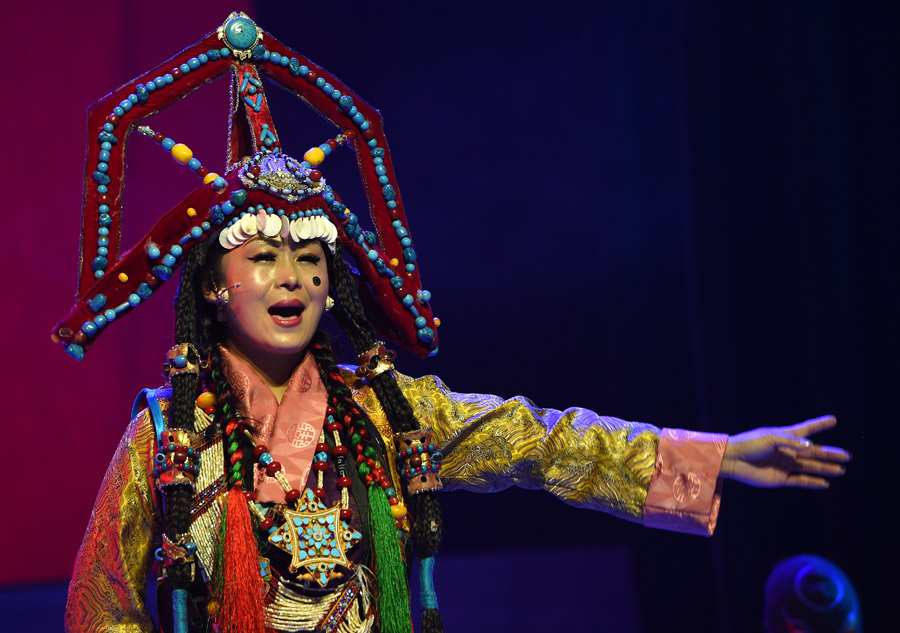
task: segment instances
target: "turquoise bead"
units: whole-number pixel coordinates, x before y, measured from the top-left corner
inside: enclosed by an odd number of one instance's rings
[[[170,249],[170,254],[175,257],[179,257],[183,254],[183,250],[181,246],[177,245],[173,245]]]
[[[414,321],[416,328],[421,328],[428,324],[427,323],[426,319],[423,317],[419,316]]]
[[[226,183],[225,179],[220,176],[216,178],[215,178],[213,182],[213,186],[218,189],[224,188],[225,187],[227,183]],[[223,205],[223,210],[225,206],[226,205]]]
[[[140,298],[145,299],[149,298],[153,292],[149,285],[145,282],[142,282],[137,288],[136,292]]]
[[[107,322],[106,316],[102,315],[97,315],[99,316],[95,317],[93,321],[98,328],[102,328],[106,326]]]
[[[384,175],[378,177],[378,181],[380,185],[386,185],[390,182],[389,181],[388,177]]]
[[[109,256],[108,255],[108,248],[104,246],[100,246],[99,248],[98,246],[98,255],[105,257]]]
[[[157,259],[160,255],[160,249],[155,245],[151,245],[147,250],[148,257],[151,259]]]
[[[195,171],[201,167],[202,165],[199,160],[195,158],[191,158],[188,162],[187,165],[190,170]]]
[[[201,53],[197,58],[201,65],[205,65],[209,60],[209,57],[205,54]]]
[[[172,360],[176,368],[183,368],[187,366],[187,359],[185,355],[178,355]]]
[[[202,236],[203,232],[201,228],[194,226],[196,227],[192,227],[190,233],[192,238],[197,239],[198,239]]]
[[[167,151],[169,151],[176,145],[175,141],[170,138],[166,137],[161,143],[162,148]]]
[[[270,61],[274,64],[280,64],[281,62],[281,56],[279,53],[275,52],[271,52],[270,55]]]
[[[109,214],[101,214],[98,219],[98,222],[101,227],[105,227],[111,225],[112,219]]]
[[[206,221],[204,221],[201,225],[202,232],[203,231],[209,231],[211,227],[210,222]]]
[[[105,227],[101,227],[103,228],[98,229],[98,234],[102,236],[108,236],[109,232],[109,229]]]
[[[195,57],[188,60],[187,64],[191,70],[195,70],[199,68],[201,65],[201,63],[198,58]]]
[[[104,311],[103,315],[106,318],[107,322],[111,322],[115,320],[116,316],[116,311],[112,309],[108,309]]]
[[[108,162],[110,157],[110,152],[107,150],[101,150],[98,155],[99,160],[104,162]]]
[[[84,351],[82,347],[74,343],[69,343],[64,349],[70,356],[77,360],[83,360],[84,356]]]
[[[89,336],[93,336],[98,330],[97,326],[91,321],[87,321],[89,322],[84,323],[82,327],[82,331]]]
[[[161,262],[164,266],[173,267],[176,263],[177,260],[171,254],[167,254],[162,257]]]
[[[430,301],[431,295],[430,291],[425,290],[421,290],[418,294],[419,301],[426,303]]]
[[[103,150],[108,151],[112,149],[112,144],[108,142],[105,141],[101,143],[101,150]]]
[[[118,116],[123,116],[125,111],[122,107],[118,106],[117,106],[113,108],[113,113]]]
[[[170,73],[168,73],[163,76],[164,83],[168,84],[172,84],[174,81],[174,76]]]
[[[407,237],[405,237],[401,239],[401,244],[403,247],[407,247],[411,245],[411,239]]]
[[[104,276],[105,272],[104,270],[95,270],[94,273],[95,280],[102,278]]]
[[[133,307],[139,305],[141,301],[141,299],[138,294],[133,293],[129,295],[128,299],[128,303]]]
[[[108,170],[108,163],[104,162],[98,162],[97,169],[99,171],[105,174]]]
[[[104,214],[108,213],[110,209],[108,205],[103,204],[98,207],[98,211],[102,214]]]
[[[187,74],[192,70],[188,64],[184,63],[179,66],[179,68],[183,74]]]
[[[98,246],[108,246],[108,241],[109,243],[108,237],[102,236],[98,238]]]

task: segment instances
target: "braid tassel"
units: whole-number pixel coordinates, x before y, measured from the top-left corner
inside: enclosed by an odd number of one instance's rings
[[[258,554],[249,511],[244,493],[237,487],[232,487],[228,494],[226,514],[226,532],[223,556],[224,567],[219,599],[219,611],[216,619],[217,629],[220,633],[265,633],[263,601],[262,597],[263,589],[259,569]]]
[[[375,555],[375,562],[378,591],[378,609],[380,628],[383,633],[410,633],[412,628],[409,604],[409,594],[405,569],[397,536],[397,531],[387,498],[382,489],[375,484],[368,487],[370,510],[370,524]]]

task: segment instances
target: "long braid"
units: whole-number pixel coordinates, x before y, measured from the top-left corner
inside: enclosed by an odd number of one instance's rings
[[[189,252],[185,259],[184,267],[175,301],[175,344],[188,343],[196,349],[198,343],[196,277],[206,258],[206,245],[200,245]],[[199,391],[197,374],[181,373],[171,377],[172,396],[170,402],[170,428],[194,431],[194,418],[195,402]],[[172,485],[164,488],[164,523],[166,535],[173,543],[189,531],[190,524],[190,511],[194,496],[193,487],[186,485]],[[191,582],[191,564],[179,563],[167,567],[167,574],[173,590],[188,590]],[[191,350],[188,360],[193,364],[199,364],[199,360]]]
[[[361,355],[377,344],[377,338],[366,316],[356,289],[356,283],[342,257],[342,251],[338,242],[334,257],[329,259],[329,279],[337,300],[333,314],[352,343],[357,354]],[[433,558],[442,540],[442,516],[440,503],[436,492],[423,492],[411,498],[411,508],[413,515],[413,536],[419,560]],[[388,371],[374,378],[370,382],[385,412],[392,429],[397,433],[418,429],[419,424],[409,404],[394,378]],[[423,633],[441,633],[443,628],[440,616],[436,608],[424,608],[423,613]]]

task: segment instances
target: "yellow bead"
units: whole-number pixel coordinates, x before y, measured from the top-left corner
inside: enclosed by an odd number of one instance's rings
[[[204,184],[208,184],[214,181],[219,175],[215,173],[211,172],[210,172],[203,178],[203,182]]]
[[[118,278],[119,282],[123,283],[127,283],[128,279],[129,279],[127,274],[123,272],[118,274]]]
[[[310,149],[305,153],[303,157],[305,161],[309,163],[312,167],[316,167],[322,163],[325,157],[324,153],[319,147],[315,147]]]
[[[207,392],[203,392],[197,397],[196,402],[199,407],[204,410],[216,404],[216,397],[213,393]]]
[[[189,207],[186,211],[187,215],[192,218],[196,216],[197,212],[196,211],[193,207]]]
[[[406,516],[407,510],[405,506],[399,503],[398,504],[391,506],[391,511],[393,518],[397,519],[401,519]]]
[[[399,264],[399,260],[396,258],[392,258],[390,261],[390,265],[393,267],[397,267]]]
[[[172,156],[175,161],[184,164],[188,163],[193,157],[192,151],[185,145],[181,143],[174,145],[170,151]]]
[[[435,317],[434,319],[434,323],[435,327],[439,327],[441,325],[441,321],[439,318]]]

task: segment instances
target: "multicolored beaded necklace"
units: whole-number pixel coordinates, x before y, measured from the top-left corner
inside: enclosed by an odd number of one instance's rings
[[[396,527],[400,528],[407,511],[385,470],[379,463],[361,412],[353,406],[342,422],[337,419],[337,399],[332,397],[326,411],[325,423],[315,450],[312,468],[317,478],[316,487],[302,491],[290,484],[284,473],[282,464],[269,453],[266,445],[257,443],[248,429],[242,430],[253,447],[253,457],[269,477],[276,479],[285,492],[285,504],[266,508],[256,503],[253,492],[245,492],[250,510],[259,520],[258,527],[266,535],[268,542],[291,556],[289,571],[293,574],[305,569],[300,579],[314,581],[324,588],[331,579],[344,577],[337,567],[353,568],[345,553],[361,540],[362,534],[349,525],[354,513],[350,507],[349,490],[353,483],[348,474],[348,447],[343,444],[341,436],[346,424],[352,428],[350,437],[357,455],[357,468],[367,487],[378,484],[385,492]],[[336,484],[341,496],[340,501],[329,509],[325,504],[324,475],[328,468],[329,453],[332,457],[338,478]],[[205,391],[197,397],[197,404],[209,415],[214,415],[216,398],[212,393]],[[326,432],[332,433],[333,448],[326,441]],[[339,373],[330,378],[343,380]],[[284,519],[280,525],[275,526],[278,518]]]

